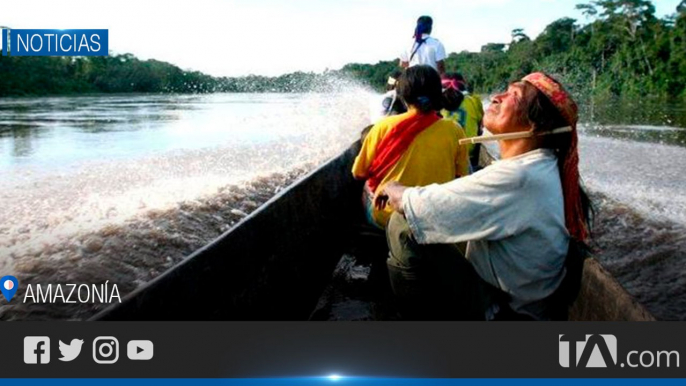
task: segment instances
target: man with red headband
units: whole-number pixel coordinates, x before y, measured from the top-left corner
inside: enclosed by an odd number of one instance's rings
[[[571,97],[557,81],[544,73],[534,73],[509,86],[507,91],[495,96],[484,117],[484,124],[494,135],[527,131],[542,133],[570,125],[573,130],[558,134],[499,141],[502,159],[472,175],[446,183],[410,188],[394,183],[387,184],[378,190],[376,202],[380,207],[388,204],[396,211],[391,218],[387,230],[390,252],[388,266],[394,291],[413,318],[440,318],[491,319],[496,318],[548,320],[566,318],[567,304],[560,304],[555,295],[566,274],[565,263],[571,239],[582,244],[588,236],[588,198],[580,186],[578,167],[577,136],[577,107]],[[467,242],[464,256],[456,245]]]

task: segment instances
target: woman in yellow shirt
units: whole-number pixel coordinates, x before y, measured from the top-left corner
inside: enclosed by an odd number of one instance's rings
[[[467,149],[458,143],[459,139],[466,137],[463,129],[450,119],[442,119],[438,113],[447,103],[455,100],[451,90],[442,91],[440,76],[431,66],[418,65],[407,69],[399,78],[397,88],[398,95],[409,108],[406,113],[385,118],[374,125],[365,139],[353,166],[352,173],[355,178],[366,180],[363,196],[368,219],[374,225],[384,229],[392,212],[389,207],[379,210],[374,208],[373,201],[374,194],[379,187],[390,181],[397,181],[408,186],[423,186],[435,183],[443,183],[468,174],[469,169]]]
[[[482,120],[484,115],[483,106],[479,95],[469,93],[467,84],[463,76],[458,73],[450,73],[442,80],[444,89],[452,88],[458,90],[463,96],[463,101],[455,108],[445,108],[440,112],[444,118],[448,118],[454,121],[464,129],[467,137],[475,137],[481,135]],[[479,145],[470,144],[466,146],[471,161],[472,167],[476,168],[478,163]]]

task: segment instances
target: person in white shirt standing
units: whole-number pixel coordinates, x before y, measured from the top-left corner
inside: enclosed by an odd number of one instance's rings
[[[417,65],[428,65],[437,70],[442,78],[445,74],[445,68],[444,61],[446,57],[445,49],[442,43],[437,39],[430,36],[432,31],[433,21],[431,17],[427,16],[421,16],[417,21],[417,25],[415,29],[414,40],[409,50],[402,52],[400,56],[400,67],[405,68]]]

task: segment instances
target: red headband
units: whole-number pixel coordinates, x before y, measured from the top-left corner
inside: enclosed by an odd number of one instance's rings
[[[565,217],[567,230],[573,238],[584,242],[588,235],[588,230],[586,226],[586,215],[581,205],[580,186],[580,179],[578,167],[579,160],[578,151],[578,137],[576,129],[578,118],[578,107],[569,94],[559,83],[544,73],[538,72],[525,76],[522,80],[531,84],[548,98],[557,109],[568,124],[572,127],[570,147],[562,163],[561,178],[564,197]]]
[[[460,90],[464,88],[464,82],[454,79],[447,78],[443,78],[442,81],[442,86],[443,90],[451,88],[457,91],[462,91]]]
[[[578,118],[578,107],[571,97],[562,87],[562,86],[553,79],[545,74],[540,72],[536,72],[525,76],[522,80],[530,83],[547,96],[550,101],[552,102],[569,125],[575,128]]]

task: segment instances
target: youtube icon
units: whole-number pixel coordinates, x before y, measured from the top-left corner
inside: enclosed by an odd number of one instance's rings
[[[127,355],[129,359],[134,360],[148,360],[152,359],[154,350],[152,341],[147,340],[133,340],[128,342],[127,347]]]

